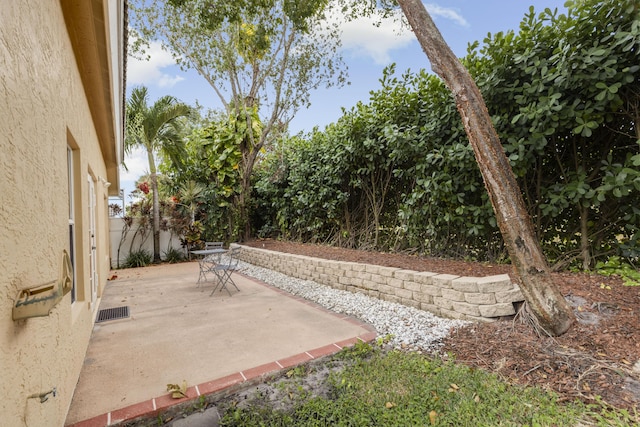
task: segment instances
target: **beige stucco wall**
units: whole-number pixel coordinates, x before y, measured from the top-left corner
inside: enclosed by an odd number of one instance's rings
[[[63,426],[89,341],[97,303],[92,304],[89,280],[88,187],[88,174],[96,182],[97,267],[100,293],[105,284],[109,270],[108,220],[105,187],[101,181],[115,165],[104,161],[104,141],[102,148],[69,37],[60,1],[51,0],[5,1],[0,9],[0,153],[0,231],[0,397],[0,424],[8,426]],[[12,309],[19,290],[48,282],[58,278],[62,251],[69,248],[68,227],[67,145],[75,149],[76,249],[77,301],[72,303],[69,293],[54,307],[49,316],[12,321]],[[56,387],[57,393],[44,402],[30,396],[49,391]]]

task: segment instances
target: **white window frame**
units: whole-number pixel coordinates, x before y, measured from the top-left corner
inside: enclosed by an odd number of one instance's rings
[[[74,153],[71,147],[67,146],[67,161],[68,183],[68,196],[69,210],[68,214],[69,218],[68,223],[69,251],[69,255],[72,267],[73,275],[71,295],[71,303],[75,302],[77,300],[76,273],[76,246],[75,242],[76,238],[75,215],[75,194],[74,157]]]

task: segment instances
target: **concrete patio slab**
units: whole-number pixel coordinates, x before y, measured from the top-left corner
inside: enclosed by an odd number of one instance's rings
[[[84,364],[66,421],[67,426],[90,426],[108,425],[147,414],[152,414],[179,402],[168,397],[167,384],[180,384],[187,381],[189,398],[222,390],[227,387],[334,352],[359,340],[369,341],[376,336],[371,327],[353,319],[334,313],[254,279],[238,274],[232,276],[241,291],[217,291],[210,297],[213,285],[210,281],[197,286],[198,266],[195,262],[116,271],[117,278],[108,282],[100,304],[100,309],[129,306],[130,318],[96,323],[87,351]]]

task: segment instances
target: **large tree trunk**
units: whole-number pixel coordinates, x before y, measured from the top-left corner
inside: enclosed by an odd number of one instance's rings
[[[422,47],[431,62],[433,71],[441,77],[454,95],[457,107],[462,117],[463,124],[473,149],[496,216],[497,222],[520,281],[520,286],[530,309],[543,329],[551,335],[560,335],[567,331],[574,319],[573,312],[553,281],[546,261],[533,231],[531,220],[525,208],[523,198],[492,122],[481,94],[474,81],[444,40],[424,6],[421,0],[397,0]]]

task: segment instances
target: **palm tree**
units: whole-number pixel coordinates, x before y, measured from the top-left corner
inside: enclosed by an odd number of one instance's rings
[[[171,96],[160,97],[150,108],[148,104],[148,92],[146,87],[142,86],[133,89],[127,104],[126,113],[127,120],[125,142],[125,152],[130,153],[134,148],[142,147],[146,150],[149,166],[149,174],[151,182],[153,213],[154,262],[160,262],[160,243],[159,239],[160,223],[157,171],[155,156],[161,154],[170,160],[175,168],[180,168],[184,157],[184,145],[181,132],[181,118],[189,116],[192,109]]]
[[[182,183],[179,188],[178,195],[180,203],[178,204],[188,209],[190,217],[190,225],[193,225],[195,221],[195,214],[198,203],[204,199],[206,188],[203,184],[192,180]]]

